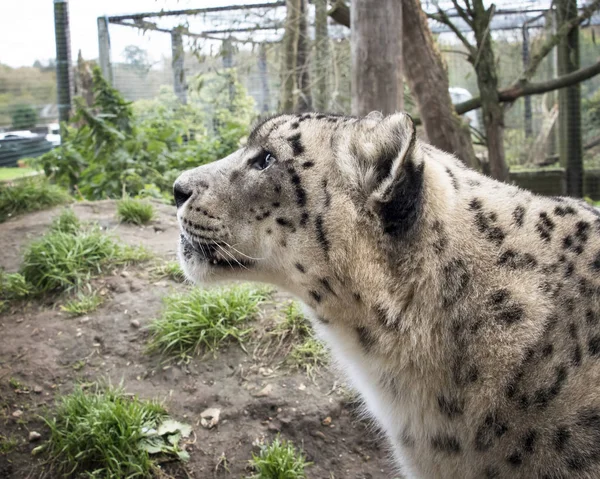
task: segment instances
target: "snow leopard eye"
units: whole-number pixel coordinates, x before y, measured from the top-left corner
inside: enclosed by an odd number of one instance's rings
[[[276,158],[270,153],[264,150],[261,154],[254,158],[251,162],[251,167],[258,170],[263,170],[269,167],[274,162]]]

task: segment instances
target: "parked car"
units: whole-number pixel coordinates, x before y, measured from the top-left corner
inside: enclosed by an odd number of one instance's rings
[[[450,87],[449,91],[452,101],[454,105],[464,102],[473,98],[472,94],[468,90],[464,88],[458,87]],[[461,116],[467,120],[470,126],[479,131],[480,131],[480,126],[479,119],[477,114],[477,110],[472,110]]]
[[[55,123],[48,125],[48,132],[46,135],[46,140],[52,144],[54,146],[60,146],[61,142],[60,129],[60,127],[58,123]]]
[[[38,136],[40,136],[28,130],[22,130],[18,131],[13,131],[2,133],[0,133],[0,140],[11,139],[35,138]]]
[[[39,156],[55,148],[52,143],[46,140],[45,135],[37,135],[28,131],[12,131],[14,132],[0,133],[0,166],[16,166],[18,161],[23,158],[30,158]]]

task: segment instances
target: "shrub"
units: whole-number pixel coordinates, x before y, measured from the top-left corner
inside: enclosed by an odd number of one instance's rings
[[[12,107],[11,117],[12,121],[12,127],[17,130],[28,129],[35,127],[38,119],[38,115],[36,110],[33,106],[25,104],[20,104]]]
[[[16,181],[11,184],[4,184],[0,183],[0,223],[16,215],[45,209],[69,202],[70,198],[67,192],[58,186],[51,184],[45,179],[33,178],[27,178]]]
[[[155,214],[154,206],[150,202],[130,198],[121,199],[117,204],[117,215],[120,221],[140,225],[145,224],[152,220]]]
[[[250,462],[251,466],[256,472],[250,479],[303,479],[306,477],[305,468],[312,464],[307,462],[302,452],[298,451],[291,442],[276,437],[270,445],[263,445],[258,455],[253,454]]]
[[[165,307],[161,317],[150,324],[149,328],[152,335],[149,342],[149,351],[158,351],[166,355],[174,357],[181,361],[188,361],[191,355],[203,351],[213,351],[226,341],[233,340],[241,343],[251,330],[245,323],[259,312],[259,305],[267,299],[267,292],[246,286],[234,286],[226,289],[205,290],[197,289],[184,293],[177,293],[165,298]]]
[[[170,420],[165,409],[158,402],[142,400],[125,395],[121,389],[109,387],[105,388],[96,387],[93,391],[87,392],[78,387],[72,394],[58,398],[54,417],[44,419],[50,430],[50,437],[44,448],[47,452],[52,470],[64,477],[75,477],[120,478],[150,477],[155,470],[157,460],[152,458],[153,453],[186,460],[188,455],[179,445],[182,437],[187,437],[192,430],[189,426]]]
[[[95,101],[91,108],[79,99],[75,104],[74,127],[63,125],[61,146],[31,161],[62,186],[80,192],[86,199],[120,198],[124,189],[133,197],[150,193],[155,196],[154,184],[164,200],[172,201],[172,184],[181,171],[222,158],[239,147],[240,139],[247,134],[253,112],[252,100],[239,83],[235,82],[235,95],[228,108],[217,108],[213,113],[215,125],[206,125],[205,102],[198,100],[194,104],[184,105],[163,91],[158,100],[141,102],[135,107],[123,99],[122,95],[103,79],[99,69],[95,69],[93,78]],[[216,98],[210,98],[218,105]]]

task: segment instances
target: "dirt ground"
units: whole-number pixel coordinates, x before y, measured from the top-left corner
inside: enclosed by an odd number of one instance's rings
[[[113,275],[96,280],[94,284],[105,297],[104,305],[87,316],[72,318],[60,310],[58,302],[33,302],[17,305],[0,315],[0,435],[18,439],[20,445],[7,454],[0,453],[0,479],[49,477],[42,457],[32,456],[31,450],[47,438],[48,432],[38,416],[52,407],[56,395],[70,392],[76,382],[110,379],[113,384],[123,383],[125,390],[144,398],[164,400],[172,417],[194,425],[193,443],[187,446],[191,459],[184,465],[167,466],[169,473],[178,478],[242,478],[249,475],[248,462],[260,439],[271,439],[278,433],[302,447],[313,465],[307,469],[307,477],[319,479],[370,479],[394,477],[384,444],[370,425],[359,419],[336,372],[324,366],[311,380],[304,372],[282,364],[283,356],[257,353],[257,347],[277,312],[277,303],[288,298],[277,292],[274,297],[275,304],[265,306],[260,318],[253,323],[255,330],[244,351],[239,345],[231,344],[214,355],[193,359],[187,366],[168,365],[145,352],[145,325],[160,314],[162,297],[176,290],[190,287],[164,279],[153,279],[147,264],[115,271]],[[142,244],[162,258],[174,259],[178,233],[173,207],[159,206],[156,220],[144,227],[121,225],[115,218],[115,204],[111,201],[75,204],[74,210],[81,219],[95,221],[128,244]],[[43,234],[60,208],[18,217],[0,225],[0,266],[11,272],[18,269],[23,248],[29,241]],[[200,426],[200,413],[209,407],[222,410],[218,426],[209,430]],[[39,432],[42,438],[35,443],[28,440],[31,431]],[[9,383],[15,379],[24,386],[18,390]]]

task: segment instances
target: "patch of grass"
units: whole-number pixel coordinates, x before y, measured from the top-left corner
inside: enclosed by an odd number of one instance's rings
[[[0,435],[0,455],[6,455],[10,453],[20,445],[19,439],[12,437]]]
[[[275,331],[279,331],[289,335],[304,336],[311,334],[310,326],[307,320],[303,314],[298,303],[294,301],[290,301],[282,311],[284,316],[282,321],[277,324]]]
[[[256,473],[248,479],[302,479],[306,478],[305,468],[311,465],[306,459],[303,453],[297,450],[291,442],[279,438],[278,435],[270,445],[263,445],[258,455],[253,454],[250,463]]]
[[[69,202],[71,198],[66,191],[55,185],[51,184],[45,178],[28,178],[13,182],[12,184],[0,183],[0,223],[5,221],[11,217],[21,214],[45,209]]]
[[[188,361],[192,355],[204,351],[214,351],[226,341],[233,340],[241,343],[251,330],[245,323],[259,312],[259,305],[267,299],[268,295],[265,290],[256,289],[246,285],[238,285],[227,288],[207,290],[197,289],[183,293],[177,293],[166,298],[164,310],[161,317],[150,324],[151,337],[149,343],[149,351],[156,351],[183,361]]]
[[[150,203],[146,201],[129,198],[125,198],[117,202],[117,215],[120,221],[139,225],[146,224],[154,218],[155,213],[154,206]]]
[[[75,234],[81,230],[82,226],[81,222],[72,209],[65,208],[58,217],[56,217],[50,227],[50,231],[57,232],[61,232],[66,233]]]
[[[168,278],[173,281],[183,283],[186,279],[183,271],[180,265],[177,261],[169,261],[165,262],[162,262],[158,264],[150,270],[152,277],[157,280],[164,278]]]
[[[12,376],[9,380],[9,384],[11,387],[12,388],[16,390],[19,389],[24,389],[24,387],[22,383],[17,379],[13,377]]]
[[[32,291],[32,287],[20,273],[7,273],[0,269],[0,300],[8,301],[22,299],[26,298]]]
[[[102,232],[98,227],[82,227],[72,212],[67,210],[56,219],[47,234],[30,244],[25,253],[20,273],[37,294],[78,289],[92,277],[109,271],[116,266],[150,258],[149,253],[141,248],[135,248],[121,244]]]
[[[25,176],[29,176],[38,173],[35,169],[31,168],[23,167],[25,168],[17,167],[0,167],[0,181],[7,181],[19,179]]]
[[[301,343],[294,346],[288,357],[289,361],[305,371],[307,375],[312,376],[315,370],[327,363],[327,350],[321,341],[317,340],[314,336],[310,335]]]
[[[44,448],[49,458],[49,463],[53,473],[66,477],[77,477],[81,474],[87,477],[118,478],[151,477],[159,458],[164,456],[187,459],[187,453],[180,446],[181,439],[187,437],[192,430],[189,426],[170,420],[163,406],[157,402],[141,400],[127,395],[119,388],[108,387],[96,389],[88,392],[79,387],[72,394],[59,398],[53,418],[44,418],[50,430],[50,437]]]
[[[86,293],[78,292],[76,296],[61,306],[61,310],[62,310],[74,316],[80,316],[94,311],[102,304],[103,300],[101,296],[95,292],[90,292]]]

